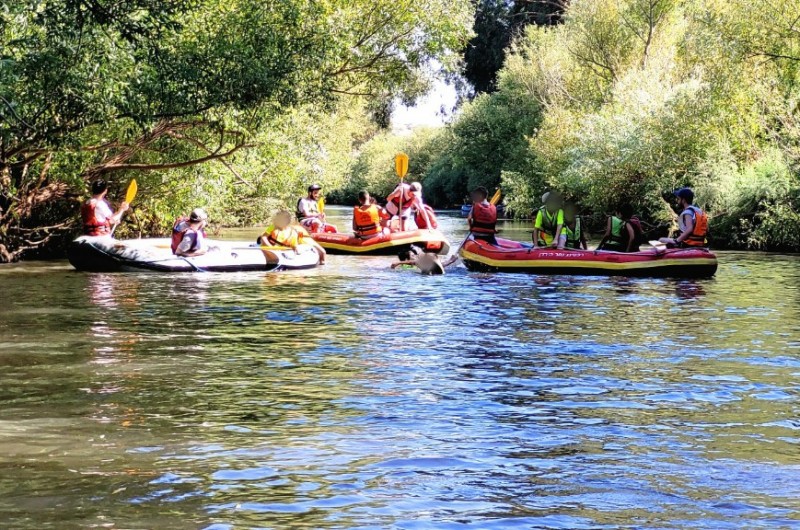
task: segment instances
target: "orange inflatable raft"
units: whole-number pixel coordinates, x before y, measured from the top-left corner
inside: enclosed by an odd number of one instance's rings
[[[387,234],[379,234],[367,239],[361,239],[350,234],[338,233],[312,233],[311,237],[325,249],[329,254],[374,255],[395,255],[414,245],[427,252],[439,254],[448,254],[450,247],[449,242],[439,230],[433,229],[418,229],[420,230],[398,232]]]
[[[532,246],[508,240],[498,239],[498,246],[469,238],[459,253],[468,270],[482,272],[511,272],[554,275],[607,275],[647,277],[705,278],[713,276],[718,268],[717,257],[707,249],[649,249],[633,253],[623,253],[607,251],[597,251],[540,249],[534,250]]]

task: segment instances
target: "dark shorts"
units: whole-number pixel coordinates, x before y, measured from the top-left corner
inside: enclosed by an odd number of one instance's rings
[[[472,235],[475,240],[485,241],[492,245],[497,245],[497,240],[495,234],[475,233],[473,231]]]

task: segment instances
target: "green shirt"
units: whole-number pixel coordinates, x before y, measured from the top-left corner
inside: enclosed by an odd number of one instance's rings
[[[558,225],[564,225],[564,217],[563,210],[559,209],[555,214],[551,214],[545,207],[539,209],[537,214],[534,227],[547,233],[551,236],[554,236]]]

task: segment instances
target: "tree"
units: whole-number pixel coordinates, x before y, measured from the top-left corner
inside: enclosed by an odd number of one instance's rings
[[[371,96],[388,92],[413,98],[421,68],[435,58],[448,66],[469,35],[470,9],[464,3],[436,0],[421,3],[404,0],[351,1],[245,0],[199,2],[182,0],[165,3],[157,0],[80,1],[76,0],[24,0],[0,5],[0,262],[16,259],[28,249],[43,245],[57,232],[69,226],[63,201],[82,194],[86,180],[132,171],[164,171],[226,158],[253,145],[254,131],[287,108],[305,104],[330,106],[339,95]]]
[[[476,94],[494,92],[497,88],[497,74],[502,67],[506,56],[506,51],[514,38],[522,33],[528,24],[545,25],[553,25],[560,22],[568,0],[476,0],[475,7],[474,36],[466,48],[464,54],[464,75],[471,85]]]

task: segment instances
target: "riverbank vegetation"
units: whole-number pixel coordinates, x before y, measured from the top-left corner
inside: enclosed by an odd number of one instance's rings
[[[134,231],[150,232],[193,204],[203,204],[215,213],[217,222],[228,224],[262,221],[268,198],[279,201],[296,193],[312,178],[340,185],[346,177],[346,160],[370,134],[393,98],[412,99],[426,89],[425,68],[434,63],[453,70],[457,55],[471,35],[472,9],[468,2],[392,0],[171,1],[129,0],[88,2],[25,0],[0,5],[0,261],[10,261],[52,243],[55,236],[75,234],[79,202],[85,200],[88,181],[101,177],[115,182],[117,199],[129,178],[138,178],[142,196],[119,235]]]
[[[79,228],[77,211],[91,180],[100,176],[112,182],[112,198],[118,200],[131,177],[140,181],[140,195],[118,233],[122,236],[164,233],[174,216],[198,204],[208,209],[216,225],[261,224],[278,205],[290,206],[311,181],[322,182],[331,199],[350,202],[360,187],[382,195],[394,184],[391,159],[398,149],[410,153],[410,177],[424,183],[426,200],[437,206],[455,206],[474,185],[503,186],[508,207],[522,216],[534,209],[543,191],[555,187],[579,202],[584,212],[600,218],[621,202],[630,200],[648,223],[666,226],[672,217],[662,193],[683,185],[695,186],[700,205],[711,211],[713,244],[738,248],[800,250],[800,125],[798,118],[800,55],[800,2],[793,0],[556,0],[525,2],[490,0],[385,0],[177,1],[131,0],[88,2],[26,0],[4,4],[0,10],[0,262],[18,259],[72,238]],[[435,67],[452,75],[460,71],[462,104],[449,125],[398,137],[390,131],[392,106],[398,101],[411,102],[428,88],[429,69]]]
[[[800,250],[800,126],[798,119],[800,56],[800,3],[795,0],[572,0],[555,26],[530,25],[510,45],[494,91],[482,93],[466,104],[452,124],[435,134],[425,131],[416,138],[395,140],[415,147],[426,161],[422,175],[427,200],[441,205],[456,204],[470,187],[479,184],[503,187],[508,205],[517,213],[526,213],[538,206],[541,192],[554,187],[578,201],[585,212],[601,215],[612,211],[620,202],[632,202],[645,219],[654,224],[668,225],[673,215],[661,194],[684,185],[694,186],[700,204],[713,214],[712,233],[715,246],[760,249]],[[368,158],[373,149],[369,144],[361,155]],[[373,140],[383,145],[392,140],[382,138]]]

